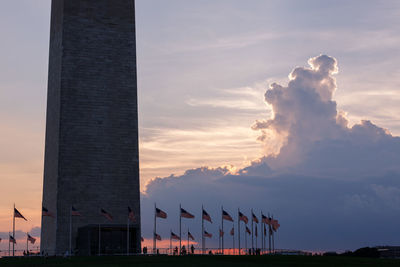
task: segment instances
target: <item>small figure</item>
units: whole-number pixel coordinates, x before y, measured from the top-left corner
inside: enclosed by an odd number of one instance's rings
[[[191,254],[194,254],[194,251],[195,249],[192,243],[190,250],[191,248]]]
[[[186,247],[183,245],[181,249],[181,253],[182,255],[186,255]]]
[[[177,245],[174,249],[174,255],[177,255],[178,253],[178,249]]]
[[[143,254],[145,254],[146,256],[147,252],[147,246],[146,246],[144,247],[143,248]]]

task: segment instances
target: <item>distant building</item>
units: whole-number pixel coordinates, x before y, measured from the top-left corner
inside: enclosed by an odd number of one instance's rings
[[[49,255],[64,254],[70,249],[74,252],[87,255],[121,253],[134,252],[141,251],[138,130],[135,26],[135,15],[134,0],[52,0],[51,17],[48,86],[43,197],[43,211],[41,233],[41,251]],[[131,221],[128,235],[128,206],[133,212],[136,221]],[[101,215],[101,208],[112,216],[112,221]],[[70,217],[72,206],[81,216]],[[72,235],[70,240],[70,226]]]
[[[376,249],[378,250],[380,257],[385,258],[400,258],[400,246],[377,246]]]

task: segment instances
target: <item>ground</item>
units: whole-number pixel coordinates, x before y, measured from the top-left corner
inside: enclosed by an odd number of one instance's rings
[[[214,266],[222,267],[227,266],[231,267],[236,266],[246,267],[257,266],[269,266],[273,267],[290,266],[353,266],[400,266],[400,259],[383,259],[365,258],[330,256],[235,256],[143,256],[103,256],[101,257],[74,257],[69,259],[59,258],[4,258],[0,259],[0,266],[45,266],[74,267],[83,266],[87,267],[94,266],[98,267],[105,266],[109,267],[116,266],[161,266],[165,267],[170,266],[205,266],[209,267]]]

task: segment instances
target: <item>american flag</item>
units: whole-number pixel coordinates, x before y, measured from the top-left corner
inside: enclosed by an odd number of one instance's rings
[[[160,235],[159,235],[156,233],[154,233],[154,235],[155,239],[161,241],[162,240]]]
[[[135,222],[136,222],[136,219],[133,211],[128,205],[128,217],[130,221]]]
[[[181,212],[181,217],[185,218],[189,218],[190,219],[196,217],[185,210],[186,209],[181,208],[180,211],[181,211],[180,214]]]
[[[165,219],[167,218],[167,214],[163,211],[157,208],[156,209],[156,217],[162,218]]]
[[[190,240],[195,240],[195,239],[191,233],[189,231],[188,233],[188,238],[192,239]]]
[[[267,224],[271,223],[270,222],[269,218],[266,216],[262,214],[262,222],[263,222]]]
[[[239,220],[243,221],[243,223],[244,221],[246,225],[248,223],[248,219],[247,216],[246,216],[239,211]]]
[[[180,237],[171,231],[171,239],[178,240],[180,240]]]
[[[27,241],[31,242],[31,244],[34,244],[36,240],[36,239],[31,236],[28,234],[27,235]]]
[[[248,234],[252,234],[251,233],[250,229],[246,226],[246,231]]]
[[[113,217],[108,212],[103,209],[101,209],[101,215],[102,215],[110,221],[114,220],[113,219]]]
[[[71,216],[81,216],[80,212],[75,208],[76,207],[71,206]]]
[[[208,231],[204,231],[204,237],[212,238],[212,234],[207,232]]]
[[[230,236],[231,234],[233,237],[234,233],[234,228],[233,226],[230,232]]]
[[[21,218],[25,220],[26,222],[27,220],[15,207],[14,209],[14,217],[17,218]]]
[[[224,232],[220,229],[219,230],[219,234],[221,238],[224,234]]]
[[[203,209],[202,214],[202,218],[205,220],[209,221],[211,224],[212,222],[210,215]]]
[[[49,212],[47,208],[43,207],[42,208],[42,216],[48,216],[53,218],[55,217],[53,213]]]
[[[222,218],[225,220],[232,221],[233,223],[233,220],[231,216],[224,210],[222,210]]]
[[[252,213],[252,220],[257,223],[259,222],[258,219],[254,213]]]
[[[16,241],[14,237],[10,235],[9,238],[9,242],[12,243],[16,244]]]
[[[277,231],[280,226],[280,225],[278,221],[279,220],[272,219],[272,227],[274,231]]]

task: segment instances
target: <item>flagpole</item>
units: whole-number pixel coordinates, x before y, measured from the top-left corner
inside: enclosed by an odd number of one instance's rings
[[[261,226],[261,253],[259,254],[262,254],[263,248],[263,222],[262,211],[260,212]]]
[[[270,227],[271,222],[269,212],[268,214],[268,218],[269,222],[268,227],[268,234],[269,248],[269,252],[271,255],[271,225]]]
[[[72,207],[71,205],[70,212],[70,217],[69,232],[69,251],[71,255],[72,253]]]
[[[129,215],[128,213],[127,224],[127,255],[129,255]]]
[[[257,250],[258,246],[258,223],[256,223],[255,230],[255,238],[256,236],[255,245],[255,249],[253,251],[254,254]]]
[[[251,209],[251,214],[252,212],[251,217],[252,224],[251,227],[252,227],[251,232],[252,237],[251,238],[251,248],[252,246],[251,254],[253,254],[254,247],[253,240],[254,233],[253,220],[253,209]]]
[[[172,256],[172,229],[170,229],[170,247],[169,252]]]
[[[233,236],[232,234],[233,242],[233,249],[232,252],[233,250],[233,255],[235,255],[235,245],[234,238],[235,234],[234,227],[234,222],[232,228],[233,226],[232,230],[233,228]]]
[[[27,235],[26,248],[26,253],[28,256],[28,233],[27,231]]]
[[[187,254],[189,254],[189,229],[188,227],[188,231],[187,242]]]
[[[11,234],[9,231],[9,237],[8,238],[9,242],[7,243],[9,243],[8,248],[8,256],[12,255],[11,254],[10,249],[10,238]]]
[[[153,239],[153,254],[155,254],[156,250],[156,203],[154,203],[154,224]]]
[[[13,236],[14,240],[16,240],[15,237],[15,204],[14,202],[13,217]],[[14,247],[15,243],[13,241],[13,245],[12,247],[13,251],[12,255],[14,256],[15,252],[15,248]]]
[[[181,238],[182,240],[181,236],[182,238],[181,231],[181,217],[182,219],[181,214],[181,203],[179,206],[179,238],[180,236],[179,241],[180,248],[179,251],[180,256],[182,253],[181,248],[182,250],[181,243]]]
[[[275,249],[274,234],[274,229],[272,226],[272,248],[274,255],[275,253]],[[272,218],[273,220],[273,216],[272,214]]]
[[[219,241],[219,245],[218,250],[220,254],[221,252],[221,237],[222,239],[221,234],[221,228],[219,228],[219,234],[218,232]]]
[[[245,247],[246,249],[245,254],[247,254],[247,228],[245,230]],[[245,226],[247,227],[247,225]]]
[[[205,247],[204,240],[204,222],[203,215],[203,211],[204,209],[202,204],[202,210],[201,214],[202,222],[201,226],[202,226],[201,232],[202,242],[202,254],[204,254]]]
[[[99,243],[98,252],[98,256],[100,256],[101,250],[101,226],[99,223]]]
[[[221,215],[222,221],[222,229],[221,244],[221,250],[223,255],[224,253],[224,235],[223,220],[223,206],[221,206],[221,213],[222,217]]]
[[[239,213],[240,211],[238,207],[238,252],[239,256],[241,254],[240,247],[240,217]]]

